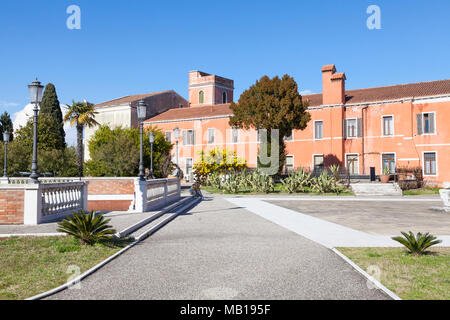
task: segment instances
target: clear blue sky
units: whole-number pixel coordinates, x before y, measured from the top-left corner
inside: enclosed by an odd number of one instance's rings
[[[187,98],[188,71],[197,69],[235,79],[236,98],[257,79],[266,74],[272,76],[287,73],[295,77],[301,89],[321,93],[321,67],[325,64],[335,63],[339,71],[346,71],[349,89],[450,78],[450,0],[422,1],[405,0],[287,1],[250,1],[238,0],[216,1],[82,0],[32,0],[0,1],[0,112],[7,110],[12,114],[22,109],[28,102],[27,86],[37,75],[43,83],[55,83],[61,103],[70,103],[72,99],[81,100],[85,98],[95,103],[131,94],[173,89]],[[66,8],[72,4],[80,5],[82,16],[82,30],[68,30]],[[381,7],[382,30],[368,30],[366,9],[371,3]]]

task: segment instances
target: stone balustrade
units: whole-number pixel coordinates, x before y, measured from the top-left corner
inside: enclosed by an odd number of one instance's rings
[[[136,179],[135,184],[136,197],[135,202],[135,212],[141,212],[152,211],[178,200],[181,196],[181,189],[180,180],[176,178],[170,179],[159,179],[143,181]]]

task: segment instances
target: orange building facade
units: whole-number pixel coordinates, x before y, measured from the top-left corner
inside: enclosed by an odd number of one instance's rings
[[[450,182],[450,126],[446,123],[450,117],[450,80],[446,80],[354,90],[346,90],[345,85],[346,77],[345,73],[337,73],[334,64],[322,67],[323,93],[303,96],[309,103],[308,111],[312,119],[304,131],[294,130],[291,136],[286,138],[287,151],[286,170],[293,170],[300,167],[312,169],[326,167],[332,164],[338,164],[347,169],[351,175],[369,175],[371,166],[375,168],[376,174],[381,174],[385,166],[393,174],[398,167],[422,167],[425,181],[430,185],[441,185],[445,182]],[[172,109],[145,121],[145,126],[156,126],[166,133],[166,137],[175,144],[173,131],[177,126],[181,131],[178,150],[179,164],[187,177],[191,177],[193,164],[197,161],[201,151],[219,147],[237,151],[238,156],[246,159],[249,167],[256,167],[259,144],[256,130],[240,130],[231,128],[228,122],[232,113],[229,106],[233,99],[234,81],[197,71],[189,72],[189,107]],[[176,148],[174,148],[174,161],[176,158]]]

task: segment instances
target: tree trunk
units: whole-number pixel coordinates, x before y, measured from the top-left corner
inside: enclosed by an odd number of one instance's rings
[[[80,179],[82,176],[83,178],[83,126],[82,126],[77,123],[77,136],[78,162],[78,171]]]

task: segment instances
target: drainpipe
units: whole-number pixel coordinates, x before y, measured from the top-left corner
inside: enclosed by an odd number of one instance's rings
[[[365,136],[364,131],[365,127],[364,116],[364,110],[368,110],[368,106],[367,105],[362,108],[362,129],[361,127],[362,135],[362,174],[365,175]]]

